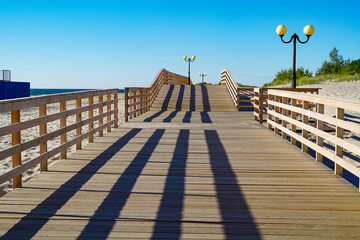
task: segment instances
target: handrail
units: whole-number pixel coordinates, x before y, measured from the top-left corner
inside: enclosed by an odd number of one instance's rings
[[[318,94],[320,88],[273,88],[269,87],[267,88],[254,88],[254,116],[255,120],[259,121],[260,124],[262,124],[264,120],[263,116],[266,111],[267,107],[267,103],[268,95],[267,91],[270,89],[297,92],[310,93],[314,94]]]
[[[335,174],[342,175],[343,168],[360,178],[360,162],[355,160],[360,158],[360,145],[356,144],[344,138],[344,129],[360,135],[360,123],[356,122],[346,121],[345,116],[345,110],[360,113],[360,101],[356,100],[303,93],[268,89],[269,98],[268,103],[268,128],[273,129],[276,134],[281,133],[282,138],[290,137],[291,144],[296,144],[296,140],[301,143],[301,151],[307,152],[309,147],[316,152],[316,161],[322,162],[324,156],[334,162],[335,166],[334,170]],[[324,126],[331,124],[336,129],[335,136],[324,131]],[[335,116],[325,114],[325,108],[333,108],[337,111]],[[316,136],[316,142],[309,140],[309,132]],[[344,149],[348,150],[346,154],[351,158],[344,158]],[[301,129],[301,134],[296,133],[298,129]],[[324,147],[324,141],[327,141],[327,147]],[[334,150],[328,147],[330,143]],[[312,109],[310,105],[316,106]]]
[[[253,96],[254,98],[254,88],[250,87],[239,87],[235,80],[228,69],[224,69],[221,73],[221,85],[225,84],[228,90],[234,104],[238,110],[246,108],[252,107],[254,101]]]
[[[5,112],[11,112],[11,124],[0,127],[0,137],[11,134],[12,142],[12,146],[5,149],[0,149],[0,160],[4,161],[8,157],[12,156],[13,168],[4,172],[0,176],[0,184],[13,179],[13,188],[22,187],[22,173],[35,166],[40,163],[40,171],[48,171],[47,160],[57,154],[61,152],[61,159],[67,158],[67,149],[76,144],[76,150],[81,149],[82,140],[88,138],[88,142],[93,142],[95,133],[99,133],[99,137],[103,136],[103,130],[111,131],[111,126],[118,127],[118,89],[109,89],[105,90],[97,90],[47,95],[9,100],[4,100],[0,101],[0,113]],[[23,162],[21,158],[21,153],[29,149],[38,146],[40,147],[39,156]],[[34,111],[33,107],[38,107],[38,113],[32,119],[24,121],[20,121],[20,115],[23,110]],[[22,142],[21,133],[33,127],[39,127],[39,136],[34,136],[28,133]],[[47,124],[56,120],[60,121],[60,128],[51,132],[47,132]],[[57,137],[60,137],[60,145],[48,151],[48,141],[55,142]],[[66,139],[72,134],[67,134],[75,129],[76,133],[72,139]],[[50,104],[60,104],[56,107],[49,108]],[[67,109],[67,106],[76,106],[72,109]],[[94,104],[94,97],[97,97],[97,102]],[[89,125],[87,129],[83,128],[85,125]],[[87,106],[82,106],[83,101]],[[67,120],[69,120],[70,125],[67,125]],[[88,117],[82,120],[82,116]],[[103,118],[107,119],[105,124]],[[57,112],[53,113],[54,108]],[[106,105],[106,111],[103,110]],[[68,119],[72,116],[74,119]],[[103,99],[106,95],[106,100]],[[97,125],[94,129],[95,124]],[[50,113],[49,115],[47,109]]]
[[[188,84],[188,77],[177,74],[170,72],[163,68],[159,72],[154,79],[148,88],[130,87],[125,87],[125,122],[150,110],[150,109],[162,86],[163,85],[171,85]],[[190,79],[190,83],[192,86],[192,82]]]

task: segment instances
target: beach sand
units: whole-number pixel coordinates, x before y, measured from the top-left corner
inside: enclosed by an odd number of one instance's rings
[[[33,139],[39,136],[39,127],[33,127],[22,131],[21,132],[21,142],[25,142]],[[38,107],[20,110],[21,120],[22,121],[33,119],[38,117]],[[24,163],[38,156],[39,156],[39,146],[22,151],[22,162]],[[119,102],[118,106],[119,108],[119,124],[124,123],[124,93],[118,93]],[[8,158],[0,160],[0,174],[4,173],[12,168],[12,158],[8,156]],[[40,172],[40,165],[37,166],[29,170],[22,174],[23,178],[25,182]],[[0,136],[0,142],[1,150],[11,147],[11,135]],[[10,125],[10,112],[6,112],[4,113],[0,113],[0,127]],[[50,133],[60,128],[60,121],[56,120],[47,124],[47,132]],[[54,104],[49,104],[47,107],[47,115],[59,112],[60,110],[59,103]],[[12,189],[12,181],[8,181],[0,186],[0,196]],[[58,137],[51,140],[49,140],[47,144],[48,150],[54,149],[60,145],[60,138]],[[49,168],[53,164],[60,160],[60,154],[59,154],[48,160]],[[67,110],[74,109],[75,107],[75,101],[67,101]],[[68,126],[75,123],[75,115],[74,115],[67,118],[67,124]],[[67,133],[67,139],[69,140],[75,138],[75,130],[74,130]],[[88,99],[82,99],[82,106],[86,106],[88,103]],[[88,112],[82,112],[82,119],[87,119]],[[75,146],[68,149],[68,153],[75,152]],[[82,126],[82,133],[89,127],[87,126]],[[98,115],[98,110],[94,109],[94,116]],[[94,128],[98,126],[98,120],[94,124]],[[87,140],[83,140],[83,144],[85,144],[89,141]],[[97,103],[97,98],[94,98],[94,104]],[[95,138],[99,135],[95,134]],[[106,119],[104,119],[105,123]]]

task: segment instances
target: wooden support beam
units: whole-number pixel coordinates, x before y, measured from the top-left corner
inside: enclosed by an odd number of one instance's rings
[[[302,143],[301,147],[301,151],[304,152],[308,152],[308,146],[303,143]],[[302,117],[302,121],[304,124],[308,124],[308,116],[307,116],[303,114]],[[306,139],[308,139],[308,131],[303,129],[302,130],[302,136]],[[303,101],[303,109],[304,109],[308,110],[309,106],[309,102],[307,101]]]
[[[317,112],[321,114],[324,114],[324,104],[319,104],[321,103],[317,104]],[[323,130],[324,126],[324,122],[318,119],[316,121],[317,128],[320,130]],[[316,142],[318,146],[323,147],[323,138],[319,136],[316,137]],[[316,152],[316,161],[318,162],[322,162],[323,160],[323,156],[318,152]]]
[[[98,98],[98,102],[101,103],[103,102],[103,95],[99,95]],[[98,113],[99,115],[103,114],[103,107],[99,107],[98,112],[100,113]],[[103,118],[100,118],[98,124],[100,126],[104,125],[103,124]],[[99,133],[99,137],[103,137],[103,130],[100,130]]]
[[[11,111],[11,124],[15,124],[20,122],[20,110],[15,110]],[[12,156],[12,167],[14,168],[21,165],[21,152],[17,153]],[[21,143],[21,132],[19,131],[17,132],[12,133],[12,147]],[[13,178],[13,189],[22,187],[22,178],[21,173]]]
[[[337,157],[343,158],[343,149],[341,146],[337,145],[335,145],[335,153]],[[336,114],[336,118],[342,120],[344,120],[344,109],[342,108],[337,108]],[[336,136],[341,139],[345,138],[344,137],[344,129],[338,126],[336,128]],[[336,175],[341,175],[342,177],[343,172],[343,168],[338,164],[335,163],[334,171]]]
[[[66,110],[66,101],[61,101],[60,104],[60,112],[65,112]],[[61,145],[66,143],[66,133],[65,133],[60,136],[60,143]],[[60,128],[62,128],[66,127],[66,117],[60,119]],[[67,157],[67,150],[65,149],[61,151],[61,155],[60,158],[62,159],[66,159]]]
[[[110,101],[111,99],[111,94],[107,94],[107,101]],[[110,112],[111,110],[111,105],[107,105],[107,112]],[[111,120],[111,115],[108,115],[107,118],[107,122],[110,122]],[[111,125],[107,127],[107,132],[111,132]]]
[[[94,110],[92,109],[90,109],[88,113],[88,118],[90,118],[94,116]],[[88,100],[88,104],[89,106],[93,105],[94,99],[93,97],[89,97]],[[93,130],[94,123],[92,122],[90,122],[88,126],[88,130],[90,131]],[[93,142],[94,140],[94,136],[95,135],[91,134],[88,139],[89,142]]]
[[[39,125],[39,134],[40,136],[48,134],[47,133],[47,123],[44,123]],[[39,117],[42,117],[47,115],[47,108],[46,104],[44,105],[39,106]],[[47,141],[40,143],[39,147],[40,149],[40,155],[46,153],[47,151]],[[47,159],[40,163],[40,172],[47,171],[48,169]]]
[[[82,128],[80,127],[76,129],[76,137],[80,136],[82,133]],[[81,99],[76,99],[76,108],[80,108],[81,106]],[[80,150],[82,147],[82,143],[80,140],[76,145],[76,150]],[[79,114],[76,114],[76,122],[80,122],[81,120],[81,113],[77,113]]]

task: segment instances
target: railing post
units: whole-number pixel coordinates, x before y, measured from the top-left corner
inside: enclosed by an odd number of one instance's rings
[[[303,143],[301,145],[301,151],[304,152],[308,152],[308,146]],[[309,108],[309,102],[304,100],[303,103],[303,108],[304,110],[308,110]],[[308,131],[303,129],[302,130],[302,137],[306,139],[308,139]],[[307,116],[303,114],[302,117],[302,121],[304,124],[308,124],[308,116]]]
[[[321,114],[324,114],[324,104],[319,104],[321,103],[317,104],[317,112]],[[319,130],[323,130],[324,122],[318,119],[317,118],[316,123],[317,127]],[[322,138],[318,136],[316,138],[316,142],[318,146],[323,147],[323,138]],[[316,152],[316,161],[318,162],[322,162],[323,160],[323,156],[318,152]]]
[[[236,105],[237,111],[240,111],[240,90],[238,87],[236,90],[236,97],[237,101],[236,99],[237,105],[236,103],[237,107]]]
[[[273,100],[274,98],[274,96],[269,94],[268,92],[268,110],[273,110],[274,108],[274,106],[269,103],[269,100]],[[267,127],[270,131],[272,129],[272,125],[268,122],[270,121],[267,121]],[[268,118],[269,120],[273,120],[273,116],[268,112]]]
[[[282,100],[282,104],[288,104],[288,98],[283,97]],[[287,110],[284,108],[282,108],[282,114],[283,116],[287,116],[288,114],[287,115]],[[287,123],[283,118],[282,122],[282,126],[285,128],[287,128]],[[282,138],[285,139],[286,139],[287,135],[283,130],[282,132]]]
[[[81,136],[82,131],[82,127],[78,127],[77,129],[76,127],[76,137]],[[81,108],[82,104],[81,106],[81,99],[76,99],[76,109]],[[76,150],[80,150],[82,147],[82,141],[80,141],[76,143]],[[81,112],[76,114],[76,121],[77,123],[81,121]]]
[[[61,101],[60,104],[60,112],[62,112],[66,111],[66,101]],[[60,139],[60,143],[61,145],[66,143],[66,133],[62,134],[61,133]],[[66,126],[66,117],[60,119],[60,128],[65,128]],[[61,151],[61,155],[60,158],[62,159],[66,159],[67,157],[67,149],[65,149]]]
[[[98,97],[98,101],[99,103],[103,103],[103,95],[99,95]],[[100,106],[98,110],[99,114],[99,115],[103,114],[103,106]],[[101,126],[103,125],[103,118],[100,118],[98,121],[98,125]],[[103,130],[100,130],[99,133],[99,137],[103,137]]]
[[[39,125],[39,135],[41,136],[47,134],[47,123],[44,123]],[[47,141],[40,143],[39,147],[40,153],[40,155],[45,153],[46,151],[47,153]],[[47,115],[46,108],[46,104],[44,105],[39,106],[39,117],[42,117]],[[44,160],[44,161],[40,163],[40,172],[47,171],[48,169],[48,167],[47,160]]]
[[[297,107],[297,99],[291,99],[291,106],[293,107]],[[291,118],[294,120],[296,120],[296,111],[291,111]],[[296,134],[296,126],[295,124],[291,124],[291,129],[294,134]],[[296,139],[293,137],[291,137],[291,143],[292,145],[296,145]]]
[[[93,97],[89,97],[88,100],[88,104],[89,106],[93,105]],[[94,113],[93,109],[90,109],[88,112],[88,117],[91,118],[93,117],[93,111]],[[94,136],[95,135],[91,134],[88,139],[89,142],[93,142],[94,140]],[[93,130],[93,122],[91,121],[88,126],[89,131]]]
[[[20,121],[20,110],[15,110],[11,111],[11,124],[19,123]],[[12,167],[14,168],[21,165],[21,152],[17,153],[12,156]],[[17,132],[12,133],[12,147],[21,143],[21,132],[19,131]],[[22,175],[20,174],[13,178],[13,189],[22,187]]]
[[[129,109],[130,113],[133,111],[134,107],[132,105]],[[129,91],[129,96],[133,96],[134,91]],[[134,100],[132,97],[129,102],[131,104],[132,104]],[[130,114],[129,117],[129,119],[132,119],[133,118],[133,114]]]
[[[337,145],[335,145],[335,152],[337,157],[343,158],[343,149],[341,146]],[[336,118],[342,120],[344,120],[344,109],[342,108],[337,108],[336,114]],[[344,135],[344,129],[338,126],[336,126],[336,136],[341,139],[343,139]],[[343,172],[343,168],[339,165],[336,162],[335,164],[335,169],[334,167],[335,174],[340,175],[342,176]]]
[[[274,127],[274,133],[277,134],[279,133],[279,129],[275,126]],[[280,113],[280,109],[279,107],[275,107],[275,112]],[[275,101],[278,102],[279,102],[280,98],[279,96],[275,96]],[[275,117],[275,123],[279,124],[279,118],[277,117]]]
[[[125,88],[125,100],[124,98],[125,104],[125,110],[124,108],[125,112],[125,122],[128,122],[129,118],[128,114],[129,112],[128,106],[128,102],[129,88]]]
[[[264,93],[263,95],[264,90],[263,88],[259,88],[259,106],[258,104],[259,108],[259,123],[262,124],[263,124],[263,116],[264,108],[263,110],[264,106],[263,104],[264,98]]]
[[[118,90],[115,94],[114,92],[114,100],[116,100],[114,104],[114,110],[118,110]],[[118,128],[118,119],[119,121],[118,116],[118,112],[115,112],[114,115],[114,119],[116,120],[114,124],[114,128]]]
[[[107,107],[107,112],[110,112],[111,110],[111,104],[108,104]],[[111,94],[107,94],[107,101],[111,101]],[[107,118],[107,122],[110,122],[111,120],[111,115],[108,115]],[[111,126],[110,124],[107,128],[107,132],[111,132]]]

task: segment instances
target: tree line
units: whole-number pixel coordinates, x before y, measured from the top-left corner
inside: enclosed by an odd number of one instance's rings
[[[340,55],[338,50],[335,46],[329,53],[330,61],[325,60],[322,64],[320,68],[317,69],[315,76],[318,76],[331,74],[335,74],[352,75],[360,73],[360,59],[354,60],[348,59],[344,60],[342,55]],[[279,85],[286,84],[290,82],[292,78],[292,69],[290,68],[288,69],[282,69],[275,74],[274,80],[270,83],[264,85],[264,87],[269,86]],[[308,69],[301,67],[296,69],[296,73],[297,79],[301,79],[303,77],[313,77],[313,73]]]

